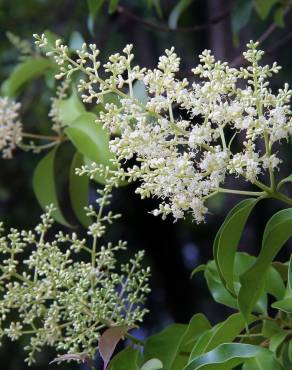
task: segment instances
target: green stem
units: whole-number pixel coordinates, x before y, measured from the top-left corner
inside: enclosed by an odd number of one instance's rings
[[[234,190],[232,189],[218,188],[218,192],[225,193],[235,194],[240,195],[247,195],[254,196],[259,197],[257,196],[262,196],[266,195],[266,192],[262,192],[246,191]]]
[[[26,132],[22,133],[22,137],[35,139],[44,140],[55,141],[59,141],[60,139],[60,137],[58,136],[50,136],[37,134],[29,133],[24,133]]]

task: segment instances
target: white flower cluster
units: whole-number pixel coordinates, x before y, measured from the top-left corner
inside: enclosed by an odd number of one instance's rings
[[[97,59],[98,51],[95,45],[83,45],[82,50],[77,51],[77,58],[73,59],[69,56],[67,48],[59,39],[47,55],[53,56],[60,67],[57,78],[70,77],[73,72],[82,71],[86,77],[80,81],[79,87],[84,101],[102,103],[105,94],[114,93],[119,97],[119,103],[106,104],[98,120],[115,135],[109,144],[121,165],[115,175],[132,181],[139,180],[137,191],[142,197],[154,196],[161,199],[160,206],[153,214],[173,215],[175,219],[182,218],[187,212],[191,212],[196,222],[202,222],[207,212],[204,200],[220,191],[227,174],[236,174],[257,185],[259,178],[268,168],[272,189],[274,185],[274,171],[281,160],[271,151],[274,143],[288,138],[292,131],[291,113],[289,103],[291,92],[286,85],[275,93],[270,88],[268,78],[279,71],[280,67],[275,63],[271,66],[260,66],[263,52],[257,49],[258,43],[250,42],[244,55],[249,65],[245,68],[231,68],[227,63],[215,60],[210,51],[205,50],[200,56],[200,64],[193,70],[195,82],[191,83],[186,79],[180,80],[176,78],[180,63],[180,59],[172,48],[159,58],[158,66],[153,70],[132,66],[133,57],[131,44],[123,50],[123,54],[113,54],[104,66],[104,71],[100,72],[100,63]],[[134,84],[137,80],[144,83],[147,93],[147,101],[143,102],[135,95]],[[46,37],[35,36],[40,47],[47,45]],[[235,139],[240,150],[233,152],[232,145]],[[126,167],[131,158],[133,165]],[[103,78],[104,72],[109,77]]]
[[[134,327],[140,322],[147,311],[143,305],[148,291],[149,270],[142,267],[143,252],[138,252],[132,260],[119,266],[116,257],[116,252],[125,249],[126,243],[120,242],[116,245],[108,244],[97,249],[97,239],[104,234],[106,223],[110,223],[117,217],[111,213],[105,216],[97,216],[93,210],[89,210],[90,216],[95,216],[96,220],[88,230],[92,242],[78,239],[76,234],[68,235],[60,232],[54,237],[45,236],[52,225],[51,215],[54,209],[50,208],[42,218],[42,222],[32,231],[19,231],[12,229],[8,235],[0,237],[1,274],[0,281],[1,294],[0,305],[0,334],[14,340],[26,335],[30,337],[29,343],[26,348],[29,354],[27,360],[30,365],[34,361],[36,352],[45,346],[51,346],[68,357],[93,359],[96,352],[101,331],[108,327],[119,325]],[[3,230],[0,224],[0,235]]]
[[[20,107],[20,103],[16,103],[10,100],[6,97],[0,97],[0,152],[2,152],[2,158],[11,158],[13,151],[16,147],[22,140],[22,125],[19,120],[18,115],[18,111]]]

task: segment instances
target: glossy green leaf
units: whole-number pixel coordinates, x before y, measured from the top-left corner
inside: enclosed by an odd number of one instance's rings
[[[84,207],[88,207],[89,187],[89,176],[79,176],[75,174],[75,169],[80,168],[83,164],[83,157],[80,153],[76,153],[72,161],[70,170],[69,185],[69,191],[71,203],[73,209],[78,219],[84,227],[88,227],[92,223],[90,217],[87,216]]]
[[[144,362],[145,362],[153,358],[159,359],[163,364],[163,370],[170,370],[175,359],[182,339],[187,329],[187,325],[177,324],[172,324],[165,329],[159,333],[152,336],[147,339],[144,349]]]
[[[238,303],[236,298],[231,295],[229,291],[225,288],[219,276],[218,270],[216,266],[215,261],[209,261],[204,273],[207,283],[208,287],[213,298],[217,302],[226,305],[230,307],[238,309]],[[256,258],[245,253],[237,252],[235,256],[235,269],[234,280],[236,293],[240,290],[240,286],[239,277],[252,266]],[[266,312],[267,299],[266,294],[263,294],[258,301],[254,311],[264,313]]]
[[[221,344],[233,341],[240,332],[245,328],[246,324],[244,317],[239,313],[237,313],[230,316],[224,321],[218,324],[203,335],[193,348],[190,357],[190,359],[197,357],[202,354],[208,352],[212,350]],[[249,323],[253,322],[255,318],[251,318]]]
[[[216,236],[214,245],[215,259],[220,275],[225,283],[228,290],[235,294],[234,285],[234,264],[237,247],[247,219],[253,208],[257,203],[259,199],[246,199],[239,203],[235,208],[235,212],[234,210],[229,213],[226,220],[220,229],[218,237]]]
[[[263,20],[266,19],[274,5],[280,1],[278,0],[254,0],[255,7],[259,15]]]
[[[225,286],[226,286],[225,281],[221,273],[220,268],[217,257],[219,241],[221,236],[222,231],[223,231],[225,226],[229,221],[231,217],[243,208],[249,203],[249,199],[246,199],[238,203],[230,210],[221,226],[216,234],[213,244],[213,253],[214,257],[217,267],[219,275],[224,285]]]
[[[267,224],[265,229],[260,253],[256,261],[252,267],[244,273],[240,280],[242,285],[239,293],[238,300],[240,309],[244,316],[247,318],[263,291],[267,272],[271,263],[281,248],[292,234],[292,209],[284,209],[273,216]]]
[[[269,348],[272,352],[276,353],[276,352],[280,346],[284,341],[288,334],[286,331],[282,330],[281,331],[277,333],[270,338]]]
[[[54,66],[53,62],[46,58],[36,57],[32,57],[27,59],[23,62],[17,65],[10,75],[9,78],[4,81],[1,87],[1,93],[6,96],[15,97],[23,86],[30,81],[42,75],[46,71]]]
[[[277,324],[277,322],[269,320],[265,320],[263,323],[262,332],[263,336],[268,339],[282,331],[281,327]]]
[[[285,294],[285,285],[283,280],[279,272],[271,265],[268,269],[267,276],[266,274],[266,279],[265,290],[274,297],[279,300],[283,298]]]
[[[114,158],[113,154],[109,148],[109,135],[106,130],[102,128],[101,124],[95,122],[96,116],[92,113],[83,113],[68,127],[65,130],[65,132],[71,141],[78,151],[88,158],[96,163],[102,164],[110,167],[112,166],[110,160]]]
[[[186,366],[184,370],[223,370],[232,369],[237,366],[243,364],[247,360],[251,358],[257,358],[260,356],[265,356],[267,361],[268,359],[273,366],[273,370],[282,370],[282,368],[278,362],[273,358],[273,354],[269,351],[263,347],[246,344],[236,343],[227,343],[221,345],[209,352],[205,354],[195,358]]]
[[[57,101],[55,104],[56,110],[57,110],[56,114],[61,122],[63,126],[68,126],[72,124],[80,115],[86,112],[86,110],[83,104],[80,100],[78,95],[75,88],[69,98]]]
[[[54,167],[57,148],[55,147],[46,155],[39,162],[34,172],[33,179],[33,188],[38,201],[42,208],[45,210],[46,207],[52,204],[56,209],[52,214],[55,220],[62,224],[66,226],[70,226],[68,222],[65,219],[61,212],[58,200],[55,180],[55,176]]]
[[[262,355],[262,354],[246,361],[245,362],[243,367],[242,370],[268,370],[281,369],[283,368],[278,366],[281,366],[273,359],[271,359],[271,355],[270,354],[266,354]]]
[[[98,347],[100,355],[103,360],[104,364],[104,370],[106,370],[109,362],[119,341],[122,339],[127,332],[129,328],[124,326],[114,326],[105,330],[101,336],[98,343]]]
[[[185,355],[185,353],[190,353],[195,343],[202,334],[207,331],[211,329],[211,325],[207,319],[204,315],[199,313],[199,314],[194,315],[190,321],[188,326],[184,334],[181,339],[180,343],[178,347],[176,356],[171,367],[171,370],[183,369],[183,367],[187,364],[188,360],[188,356]]]
[[[138,349],[127,347],[127,348],[119,352],[112,360],[109,365],[108,370],[139,370],[138,361],[139,363],[140,352]]]
[[[177,2],[177,3],[174,7],[169,16],[168,22],[169,26],[169,27],[174,29],[177,27],[178,21],[183,12],[193,1],[194,0],[181,0]]]
[[[104,185],[106,184],[106,177],[98,173],[96,173],[93,178],[92,180],[99,184]],[[86,157],[83,158],[84,165],[91,167],[95,162]]]
[[[163,366],[162,362],[158,359],[151,359],[145,363],[141,368],[140,370],[158,370],[163,368]]]
[[[287,313],[292,313],[292,297],[288,297],[281,300],[277,301],[272,304],[272,307],[275,308],[276,308]]]
[[[231,315],[223,322],[221,324],[214,332],[209,340],[209,341],[204,349],[204,352],[208,352],[223,343],[232,342],[241,331],[245,329],[246,323],[243,316],[239,312]],[[255,318],[253,316],[248,323],[253,322]]]

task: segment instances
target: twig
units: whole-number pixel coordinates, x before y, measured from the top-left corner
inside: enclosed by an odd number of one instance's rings
[[[117,9],[117,12],[124,16],[149,28],[157,31],[164,32],[179,32],[183,33],[192,32],[197,32],[202,31],[208,28],[217,24],[229,16],[234,3],[232,0],[232,5],[227,9],[219,15],[211,18],[205,23],[203,24],[186,27],[182,27],[172,28],[165,25],[161,25],[148,21],[132,12],[127,8],[123,6],[119,6]]]
[[[268,39],[278,28],[277,24],[274,21],[262,34],[257,40],[260,43],[262,43]],[[247,62],[242,55],[240,55],[233,59],[230,64],[233,67],[243,66],[247,64]],[[283,42],[287,42],[291,37],[290,33],[284,37],[284,38],[280,40],[272,47],[266,51],[266,54],[272,54],[277,48],[283,44],[282,40],[286,40]],[[283,15],[285,17],[289,12],[291,8],[292,3],[290,1],[286,8]],[[289,37],[287,36],[290,35]]]

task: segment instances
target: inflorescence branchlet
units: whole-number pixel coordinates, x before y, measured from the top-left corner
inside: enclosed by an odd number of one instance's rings
[[[158,67],[152,70],[131,65],[134,57],[131,44],[125,47],[123,53],[111,55],[101,72],[98,57],[99,52],[95,45],[84,45],[76,53],[76,58],[69,55],[68,48],[59,39],[46,55],[53,57],[60,67],[56,78],[69,78],[76,71],[83,72],[84,76],[78,87],[84,102],[103,103],[105,94],[113,93],[118,96],[120,102],[106,104],[97,121],[112,132],[114,136],[110,142],[110,147],[117,157],[116,170],[111,171],[111,182],[113,177],[131,181],[140,180],[136,191],[142,198],[152,196],[161,199],[159,208],[152,212],[156,215],[161,214],[163,218],[170,214],[176,219],[184,217],[186,213],[191,212],[196,223],[203,221],[208,210],[205,204],[207,198],[224,191],[221,187],[229,173],[239,176],[256,185],[260,184],[258,177],[268,171],[272,188],[274,184],[274,172],[281,161],[273,150],[273,144],[287,138],[292,132],[291,112],[289,103],[291,94],[287,84],[275,93],[270,89],[268,78],[279,71],[280,67],[275,63],[271,66],[259,64],[264,53],[256,48],[259,44],[251,41],[247,46],[247,51],[243,54],[248,63],[248,67],[233,68],[224,62],[216,61],[213,55],[206,49],[200,56],[200,64],[192,70],[196,81],[191,83],[186,79],[180,80],[176,78],[180,63],[180,59],[172,48],[159,58]],[[142,102],[136,98],[133,87],[138,80],[144,84],[147,92],[147,102]],[[97,172],[103,171],[102,166],[83,167],[79,174],[88,173],[91,177]],[[48,47],[47,37],[35,35],[39,47]],[[233,141],[238,141],[239,151],[233,151]],[[136,159],[136,164],[127,167],[128,160]]]
[[[16,147],[22,140],[22,125],[19,120],[19,114],[20,104],[13,101],[6,97],[0,97],[0,152],[2,152],[2,158],[11,158]]]
[[[25,349],[28,353],[27,361],[30,365],[34,360],[37,352],[45,346],[51,346],[65,358],[72,359],[93,358],[97,350],[100,334],[105,328],[120,325],[132,328],[139,324],[147,310],[144,306],[145,299],[149,291],[149,268],[143,268],[143,251],[138,252],[128,263],[119,264],[115,254],[126,248],[126,243],[121,241],[115,245],[111,243],[98,247],[98,241],[105,233],[107,224],[113,222],[119,215],[103,212],[104,208],[108,203],[110,196],[104,191],[98,201],[100,207],[98,213],[90,206],[87,214],[95,220],[88,229],[88,239],[79,239],[75,232],[70,235],[60,231],[53,238],[51,229],[53,225],[52,215],[54,211],[54,207],[49,207],[43,216],[41,222],[34,230],[22,231],[11,229],[7,236],[0,236],[1,275],[0,280],[1,297],[0,302],[0,336],[7,336],[12,340],[16,340],[25,335],[29,336],[29,343]],[[0,233],[4,234],[2,225],[0,225]]]

